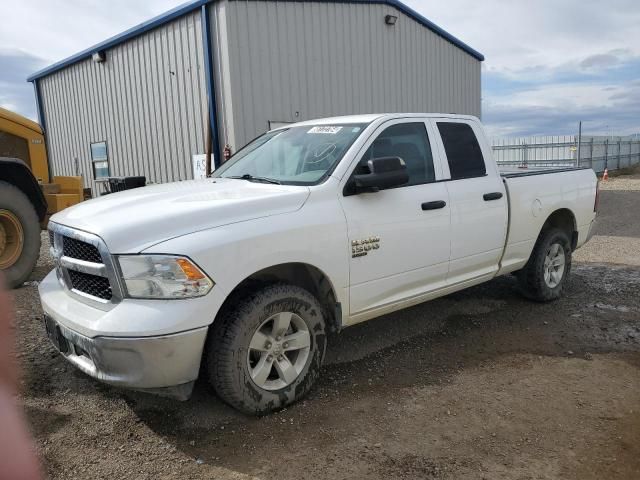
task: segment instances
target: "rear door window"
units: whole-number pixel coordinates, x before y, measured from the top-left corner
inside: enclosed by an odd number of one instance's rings
[[[452,180],[467,178],[480,177],[486,175],[486,170],[484,158],[476,137],[471,126],[465,123],[441,122],[437,122],[438,129],[440,133],[446,154]]]

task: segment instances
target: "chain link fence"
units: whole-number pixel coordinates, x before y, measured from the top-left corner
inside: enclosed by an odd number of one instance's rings
[[[592,168],[595,172],[600,173],[605,169],[614,170],[630,167],[640,163],[640,135],[634,135],[625,137],[607,136],[546,136],[494,139],[492,145],[494,156],[499,165],[510,166],[516,166],[520,168],[535,167],[553,167],[584,166]]]

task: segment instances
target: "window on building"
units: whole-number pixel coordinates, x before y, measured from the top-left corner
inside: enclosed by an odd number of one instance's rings
[[[91,150],[91,156],[93,167],[94,179],[102,179],[110,176],[109,167],[107,145],[106,141],[98,142],[90,144]]]
[[[457,179],[478,177],[486,175],[486,171],[484,159],[481,150],[471,126],[465,123],[439,122],[437,124],[443,143],[447,157],[451,176],[453,180]]]
[[[403,186],[417,185],[435,181],[435,175],[432,154],[425,126],[421,121],[413,123],[402,123],[393,125],[384,130],[374,141],[364,154],[360,163],[361,167],[366,165],[367,161],[373,158],[392,157],[399,157],[405,162],[409,176],[409,182]]]

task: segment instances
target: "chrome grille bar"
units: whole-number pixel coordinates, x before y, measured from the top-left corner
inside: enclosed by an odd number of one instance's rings
[[[68,292],[80,301],[107,311],[122,300],[122,290],[113,259],[104,242],[99,236],[51,222],[49,222],[49,234],[53,241],[50,251],[55,263],[59,281]],[[90,252],[86,259],[76,258],[65,255],[65,246],[72,243],[81,250],[75,249],[73,255],[77,256],[78,251]],[[92,288],[96,285],[102,285],[98,291]],[[90,275],[94,277],[96,281],[91,281]],[[108,279],[108,286],[104,280],[100,278]],[[78,272],[73,274],[69,272]]]
[[[107,277],[107,271],[105,265],[72,258],[63,255],[60,259],[60,265],[64,268],[80,272],[97,276]]]

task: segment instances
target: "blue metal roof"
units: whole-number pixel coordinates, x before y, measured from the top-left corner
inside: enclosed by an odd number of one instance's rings
[[[91,57],[93,53],[108,49],[175,19],[216,0],[192,0],[140,24],[65,59],[55,63],[39,71],[28,77],[27,81],[32,82],[80,61]],[[386,4],[399,10],[480,61],[484,61],[484,56],[480,53],[444,30],[417,12],[398,0],[316,0],[340,3],[361,3]],[[278,0],[282,1],[302,1],[300,0]]]

